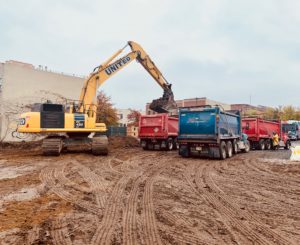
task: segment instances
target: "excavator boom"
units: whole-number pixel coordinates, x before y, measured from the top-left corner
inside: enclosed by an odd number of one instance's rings
[[[109,78],[115,74],[120,70],[136,59],[154,79],[163,90],[164,92],[162,97],[158,99],[152,101],[149,108],[156,112],[160,113],[173,111],[177,109],[177,106],[175,102],[173,93],[171,88],[171,84],[169,84],[160,71],[154,63],[149,56],[140,45],[130,40],[125,47],[119,50],[114,54],[105,62],[101,65],[95,68],[88,78],[85,82],[79,99],[80,102],[79,107],[79,111],[83,112],[86,107],[92,105],[98,88],[100,86]],[[115,58],[123,52],[128,44],[132,51],[118,60],[114,61]]]

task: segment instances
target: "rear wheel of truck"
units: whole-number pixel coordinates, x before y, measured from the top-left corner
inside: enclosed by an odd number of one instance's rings
[[[167,141],[167,150],[171,151],[172,150],[173,150],[174,143],[172,138],[169,138]]]
[[[179,152],[178,150],[179,155],[180,155],[185,158],[188,158],[190,155],[190,151],[189,146],[181,145],[179,145]]]
[[[242,149],[243,154],[244,153],[248,153],[250,150],[250,143],[247,139],[244,143],[245,147],[246,148]]]
[[[260,150],[265,150],[265,142],[262,138],[260,141],[259,139],[258,148]]]
[[[148,150],[148,144],[147,143],[143,146],[142,147],[143,150]]]
[[[226,145],[226,156],[229,158],[231,158],[233,154],[233,147],[231,141],[228,141]]]
[[[288,140],[287,140],[285,145],[285,149],[288,150],[289,150],[291,146],[291,142]]]
[[[234,139],[233,142],[232,152],[233,154],[237,154],[238,152],[238,145],[236,139]]]
[[[266,150],[270,150],[271,148],[271,141],[270,140],[266,140],[265,143],[265,148]]]
[[[179,149],[179,145],[176,139],[173,139],[173,149],[175,150]]]
[[[226,148],[226,143],[223,141],[221,141],[219,148],[219,152],[220,158],[221,160],[226,159],[226,154],[227,156],[226,150],[227,146]]]

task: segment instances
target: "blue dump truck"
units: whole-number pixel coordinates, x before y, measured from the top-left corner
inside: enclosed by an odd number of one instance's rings
[[[241,117],[239,111],[225,111],[217,106],[215,107],[200,107],[182,108],[179,112],[179,133],[178,137],[179,149],[179,154],[184,157],[195,156],[203,156],[222,159],[228,158],[240,151],[247,152],[250,150],[250,145],[246,135],[242,133],[241,122]]]

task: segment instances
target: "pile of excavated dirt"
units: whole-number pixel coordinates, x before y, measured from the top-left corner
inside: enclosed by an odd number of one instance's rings
[[[136,138],[129,136],[115,136],[113,137],[109,137],[109,147],[110,149],[125,148],[140,147],[139,142]]]
[[[38,149],[41,145],[41,141],[29,141],[27,142],[24,141],[20,142],[0,142],[0,149]]]

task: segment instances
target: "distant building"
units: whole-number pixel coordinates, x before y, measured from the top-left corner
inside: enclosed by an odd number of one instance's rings
[[[131,136],[137,138],[138,136],[138,131],[139,127],[133,126],[128,126],[127,129],[127,136]]]
[[[18,115],[24,111],[28,111],[33,103],[39,103],[44,102],[47,100],[51,100],[54,102],[63,102],[64,99],[78,100],[82,86],[83,86],[84,78],[57,72],[51,71],[46,67],[38,66],[36,69],[32,64],[16,61],[7,61],[0,64],[0,140],[9,141],[14,139],[10,135],[16,128]]]
[[[250,113],[252,110],[252,115],[255,111],[256,115],[260,115],[266,112],[266,110],[270,109],[272,107],[263,106],[261,105],[255,106],[248,104],[231,104],[231,110],[236,110],[240,111],[242,115],[244,115]]]
[[[128,115],[133,111],[130,109],[117,109],[117,112],[119,120],[118,122],[119,126],[127,126],[130,122],[128,118]],[[144,112],[140,110],[139,112],[142,114],[144,114]]]
[[[205,97],[200,97],[202,98],[193,98],[180,100],[176,100],[176,105],[177,103],[178,108],[186,107],[203,106],[210,105],[212,106],[217,105],[221,106],[224,110],[230,110],[231,108],[232,107],[228,104],[212,100]],[[156,113],[149,108],[150,103],[147,103],[146,106],[146,114],[149,115],[154,114]]]

